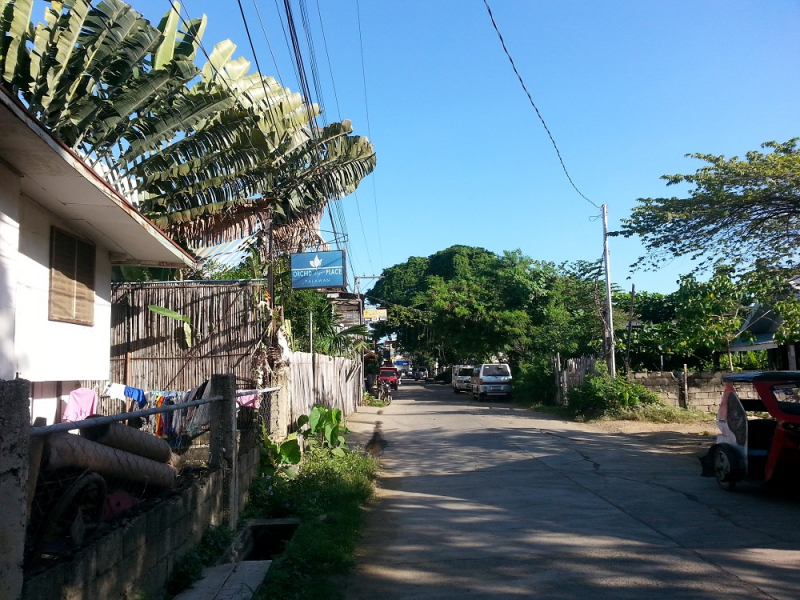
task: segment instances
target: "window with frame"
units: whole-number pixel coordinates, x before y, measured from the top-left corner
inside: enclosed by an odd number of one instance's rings
[[[50,265],[49,320],[92,326],[94,319],[95,271],[96,246],[95,246],[52,226],[51,230]]]

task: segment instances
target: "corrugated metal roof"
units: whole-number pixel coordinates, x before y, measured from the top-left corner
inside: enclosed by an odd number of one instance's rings
[[[259,234],[255,231],[252,235],[228,242],[205,248],[200,248],[194,251],[198,259],[205,261],[212,261],[217,265],[224,268],[232,268],[238,266],[244,259],[248,255],[251,241]]]

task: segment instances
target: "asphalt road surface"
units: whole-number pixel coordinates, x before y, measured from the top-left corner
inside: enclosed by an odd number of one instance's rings
[[[382,467],[378,496],[370,506],[358,566],[346,580],[346,599],[357,600],[488,598],[619,599],[800,599],[800,498],[755,484],[744,484],[734,493],[723,491],[713,479],[701,478],[698,457],[713,439],[677,434],[614,435],[592,432],[579,424],[568,423],[499,402],[477,402],[444,386],[405,381],[390,406],[383,409],[363,407],[348,420],[355,439],[365,444],[378,421],[387,445],[381,457]]]

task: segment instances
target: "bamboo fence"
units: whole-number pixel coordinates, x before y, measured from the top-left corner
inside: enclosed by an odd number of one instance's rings
[[[244,388],[253,388],[252,356],[261,342],[267,343],[268,315],[265,299],[266,284],[259,281],[181,281],[177,282],[123,283],[112,285],[111,381],[146,390],[185,390],[195,387],[215,373],[232,373],[236,375],[238,385]],[[150,304],[165,308],[190,318],[192,343],[187,346],[182,321],[161,315],[147,308]]]
[[[292,352],[289,357],[290,372],[291,422],[295,423],[298,417],[303,414],[308,414],[315,405],[322,404],[329,408],[340,408],[345,416],[356,411],[361,398],[361,385],[360,366],[358,361],[344,358],[298,352]]]
[[[581,385],[585,380],[587,374],[593,372],[597,361],[596,357],[592,356],[583,356],[576,358],[566,359],[562,365],[561,357],[558,355],[553,358],[553,363],[557,392],[556,403],[562,405],[567,405],[567,396],[569,389]]]

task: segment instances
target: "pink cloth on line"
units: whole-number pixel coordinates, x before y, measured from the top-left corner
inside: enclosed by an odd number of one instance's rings
[[[96,412],[98,399],[96,394],[92,389],[84,388],[78,388],[70,393],[66,408],[62,416],[62,422],[74,422],[79,421]]]
[[[237,401],[240,406],[246,407],[250,407],[258,409],[260,402],[260,394],[256,393],[246,395],[237,397]]]

